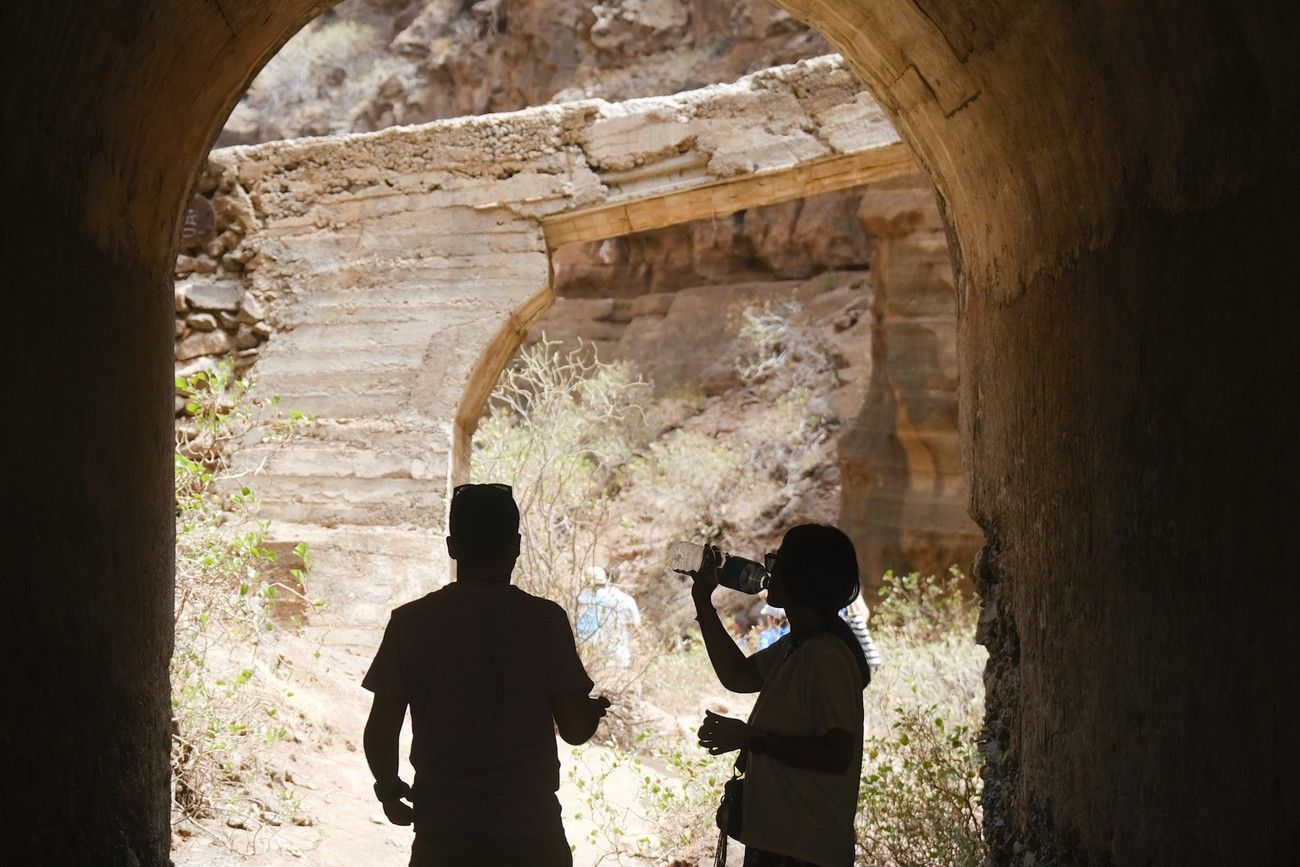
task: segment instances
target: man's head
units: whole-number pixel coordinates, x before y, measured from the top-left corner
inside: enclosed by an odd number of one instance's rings
[[[520,515],[509,486],[498,483],[458,485],[454,490],[451,503],[447,544],[449,554],[462,567],[512,567],[519,553],[520,538],[519,529]]]

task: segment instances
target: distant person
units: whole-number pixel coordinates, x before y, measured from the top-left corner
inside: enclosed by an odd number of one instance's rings
[[[790,632],[790,627],[783,609],[765,603],[761,610],[764,620],[757,636],[757,650],[763,650],[770,646]]]
[[[519,512],[508,485],[458,485],[451,500],[447,550],[457,562],[457,581],[393,611],[375,660],[361,685],[375,694],[364,737],[365,755],[375,779],[374,791],[391,823],[416,826],[410,867],[480,867],[484,865],[529,865],[567,867],[573,863],[558,804],[559,767],[555,732],[575,746],[591,739],[610,702],[588,696],[594,685],[581,664],[565,612],[556,603],[531,595],[509,584],[520,551]],[[410,760],[416,772],[413,789],[398,777],[399,736],[409,705],[413,732]]]
[[[741,842],[745,843],[745,867],[851,867],[854,859],[854,825],[862,757],[863,725],[862,691],[872,676],[861,646],[839,614],[860,592],[856,555],[850,539],[835,527],[807,523],[788,530],[773,561],[768,603],[784,608],[791,632],[749,657],[729,638],[711,602],[719,556],[711,547],[700,570],[694,574],[692,594],[709,659],[722,685],[733,692],[760,693],[747,722],[708,712],[698,733],[701,745],[714,755],[742,749],[744,776]]]
[[[641,624],[641,616],[635,598],[612,584],[604,567],[595,564],[587,571],[592,584],[580,593],[577,600],[576,632],[579,642],[593,641],[608,650],[621,668],[629,668],[632,661],[631,630]]]
[[[864,655],[873,676],[882,664],[882,656],[872,637],[867,624],[869,616],[869,609],[859,594],[851,604],[840,611],[839,616],[848,624]],[[764,649],[786,634],[790,631],[783,609],[764,604],[762,611],[766,616],[766,621],[758,633],[757,649]]]

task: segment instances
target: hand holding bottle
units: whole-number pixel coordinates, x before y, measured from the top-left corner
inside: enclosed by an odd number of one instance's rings
[[[744,593],[755,594],[767,588],[771,577],[762,563],[723,553],[716,546],[703,546],[688,542],[676,542],[669,548],[668,567],[678,573],[692,577],[695,581],[693,592],[697,599],[706,598],[718,584]],[[707,586],[701,590],[701,581]]]
[[[688,575],[693,579],[692,596],[696,602],[709,602],[713,591],[717,586],[717,578],[718,568],[723,560],[723,554],[716,546],[700,546],[698,565],[693,569],[673,568],[680,574]]]

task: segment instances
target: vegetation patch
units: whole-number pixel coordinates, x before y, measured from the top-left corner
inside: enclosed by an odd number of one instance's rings
[[[237,471],[227,461],[228,446],[235,441],[260,441],[273,449],[293,438],[308,421],[298,412],[279,412],[276,399],[255,399],[246,380],[234,378],[228,361],[218,368],[178,379],[175,386],[185,399],[188,418],[177,425],[175,458],[176,549],[175,642],[171,665],[173,823],[181,835],[223,826],[248,831],[274,827],[286,821],[302,821],[293,787],[284,773],[268,769],[259,757],[266,746],[291,736],[282,712],[292,665],[279,651],[279,634],[302,623],[303,612],[324,605],[304,594],[309,555],[305,545],[273,546],[268,541],[269,523],[257,518],[257,498],[249,484],[252,471]],[[255,846],[257,838],[242,837],[221,838],[234,849]]]

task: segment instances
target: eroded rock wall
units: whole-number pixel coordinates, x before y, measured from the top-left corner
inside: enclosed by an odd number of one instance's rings
[[[228,360],[235,375],[244,374],[258,359],[260,347],[274,331],[265,300],[252,290],[251,275],[258,265],[254,245],[243,242],[258,226],[254,205],[228,165],[209,160],[200,177],[183,220],[174,272],[176,280],[173,288],[176,376],[184,380],[201,371],[211,370]],[[174,401],[176,415],[183,420],[189,413],[180,387]]]
[[[870,239],[873,313],[871,380],[861,410],[841,435],[839,453],[843,490],[839,522],[857,541],[862,574],[868,587],[877,587],[886,569],[938,574],[954,565],[967,572],[984,537],[969,516],[969,501],[958,434],[957,358],[957,304],[950,253],[932,188],[922,177],[918,176],[883,183],[863,191],[857,216]]]

